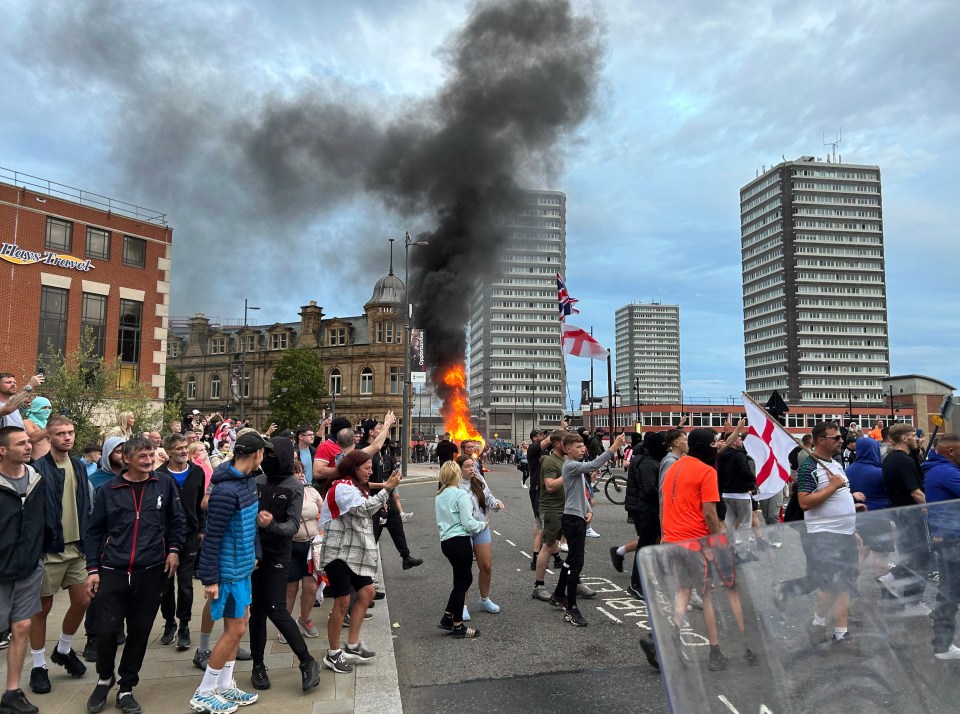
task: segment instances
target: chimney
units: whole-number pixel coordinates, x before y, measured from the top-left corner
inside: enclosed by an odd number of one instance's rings
[[[301,328],[296,343],[296,347],[319,347],[319,338],[320,326],[323,315],[322,308],[317,305],[316,301],[311,300],[308,305],[302,306],[299,314],[301,317]]]
[[[200,356],[206,351],[207,337],[210,323],[208,318],[202,313],[197,313],[189,319],[189,336],[185,351],[183,356]]]

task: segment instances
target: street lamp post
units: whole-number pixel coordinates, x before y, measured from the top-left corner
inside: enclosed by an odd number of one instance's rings
[[[246,377],[246,361],[245,357],[246,351],[246,336],[244,333],[241,337],[241,367],[239,397],[239,418],[242,424],[245,417],[244,392],[247,386]],[[244,301],[244,310],[243,331],[246,331],[249,310],[260,310],[260,307],[253,306],[249,306],[247,297]]]
[[[410,405],[409,391],[411,363],[411,338],[412,330],[411,309],[409,295],[409,273],[408,266],[410,246],[427,246],[429,242],[421,240],[415,241],[411,239],[409,232],[405,232],[404,240],[405,244],[404,277],[404,319],[405,339],[404,343],[405,355],[404,361],[402,417],[403,421],[401,431],[402,438],[401,445],[401,469],[403,478],[407,477],[409,453],[410,429],[409,411]]]

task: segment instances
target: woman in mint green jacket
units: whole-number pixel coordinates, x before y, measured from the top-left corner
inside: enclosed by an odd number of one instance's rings
[[[469,493],[459,488],[461,477],[460,468],[455,462],[449,461],[442,465],[439,474],[440,490],[435,500],[435,511],[441,542],[441,550],[453,567],[453,587],[439,627],[452,633],[454,639],[474,638],[480,635],[480,630],[464,626],[462,615],[466,593],[472,584],[473,547],[471,535],[483,531],[488,524],[474,517],[472,500]]]

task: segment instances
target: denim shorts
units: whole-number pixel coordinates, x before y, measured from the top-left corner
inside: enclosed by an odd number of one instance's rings
[[[489,544],[492,540],[491,531],[489,526],[482,531],[478,533],[471,536],[473,545],[485,544]]]

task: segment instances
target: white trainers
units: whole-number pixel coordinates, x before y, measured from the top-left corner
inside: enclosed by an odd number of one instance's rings
[[[944,652],[934,653],[934,658],[942,660],[960,660],[960,648],[951,643],[948,649]]]
[[[931,614],[931,610],[927,605],[921,602],[909,604],[904,606],[902,613],[904,617],[928,616]]]
[[[569,552],[569,548],[567,544],[565,543],[561,543],[558,549],[562,552]]]
[[[412,519],[413,515],[414,515],[413,512],[405,512],[401,513],[401,521],[405,523]]]
[[[590,527],[589,526],[585,533],[586,537],[594,538],[598,538],[601,537],[600,534]]]
[[[211,714],[231,714],[239,708],[238,704],[227,700],[215,692],[201,694],[198,689],[188,703],[191,709],[196,712]]]

